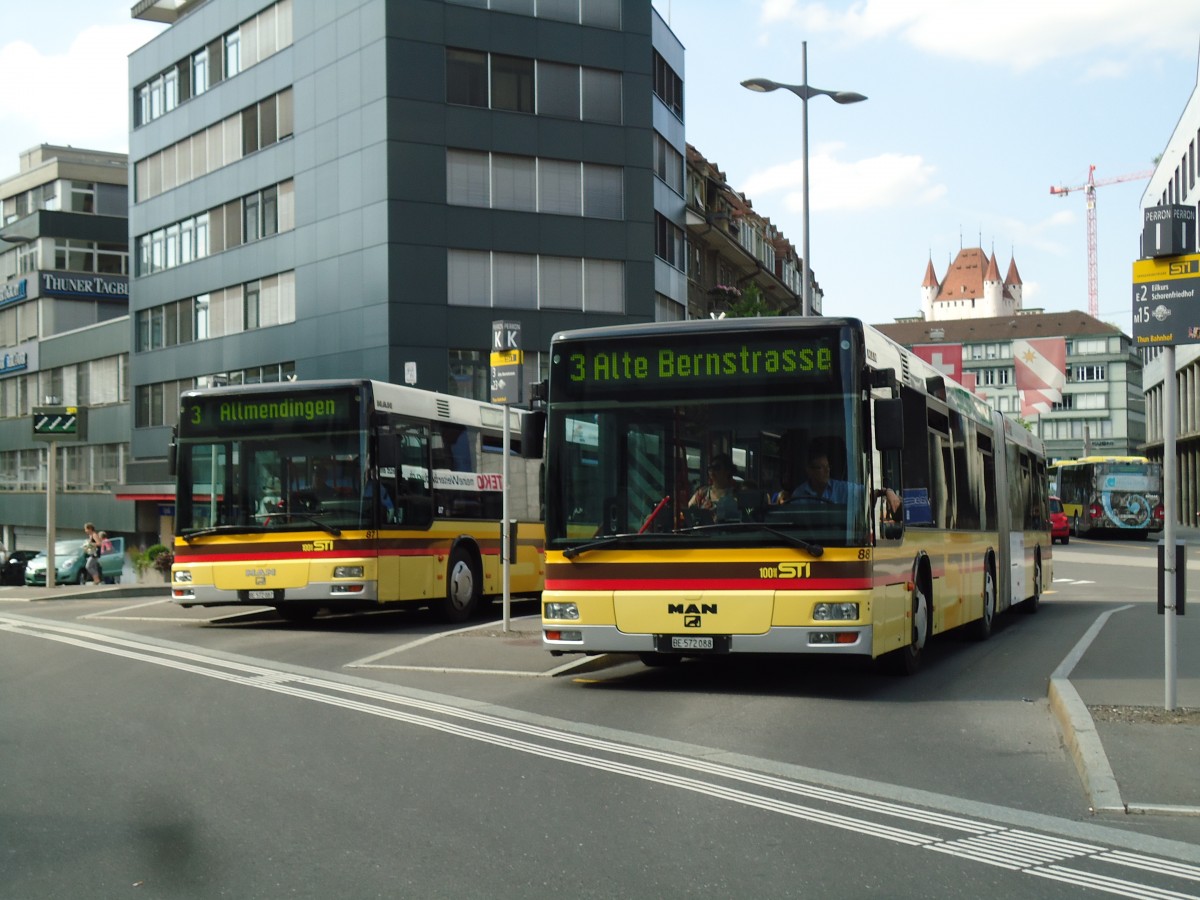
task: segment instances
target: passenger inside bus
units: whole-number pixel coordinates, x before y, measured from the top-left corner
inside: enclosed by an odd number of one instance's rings
[[[700,486],[690,499],[688,505],[694,519],[700,522],[719,522],[740,521],[741,515],[738,504],[737,494],[739,487],[735,479],[736,469],[729,454],[719,453],[711,458],[707,470],[710,483]]]

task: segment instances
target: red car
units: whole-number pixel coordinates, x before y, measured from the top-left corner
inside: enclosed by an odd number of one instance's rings
[[[1069,543],[1069,521],[1059,497],[1051,496],[1049,500],[1052,542],[1061,541],[1064,545]]]

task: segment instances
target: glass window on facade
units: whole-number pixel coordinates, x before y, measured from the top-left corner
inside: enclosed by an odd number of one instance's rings
[[[451,103],[480,107],[488,107],[488,85],[487,54],[482,52],[447,48],[446,55],[446,64],[447,102]]]
[[[600,165],[588,163],[583,167],[583,215],[591,217],[617,219],[622,219],[624,214],[623,203],[623,171],[621,167]]]
[[[449,363],[449,377],[448,392],[454,395],[481,400],[489,400],[490,370],[490,362],[480,350],[450,349],[448,353]]]
[[[555,308],[583,310],[583,297],[582,260],[577,258],[542,256],[539,259],[539,304],[542,309]]]
[[[539,115],[555,116],[577,120],[580,118],[580,66],[539,61],[537,65],[538,78],[537,89],[537,111]]]
[[[526,113],[534,113],[534,63],[532,59],[495,54],[491,55],[491,108]]]
[[[599,260],[587,259],[584,266],[584,310],[589,312],[625,313],[624,263],[617,260]]]
[[[616,124],[622,123],[622,77],[620,72],[596,69],[583,68],[582,73],[582,119],[586,121]]]
[[[534,158],[492,154],[491,161],[491,172],[493,191],[492,204],[495,208],[522,211],[535,211],[537,207],[536,171],[538,163]]]
[[[485,152],[451,149],[447,149],[447,202],[451,204],[479,207],[488,207],[490,203],[489,155]]]
[[[556,213],[579,216],[582,212],[581,163],[553,160],[540,160],[538,168],[539,192],[539,210],[543,213]]]
[[[537,258],[530,254],[518,254],[495,252],[492,259],[493,273],[493,306],[503,307],[537,309],[538,304],[537,281]]]
[[[70,210],[74,212],[95,213],[95,184],[91,182],[71,181],[71,199]]]

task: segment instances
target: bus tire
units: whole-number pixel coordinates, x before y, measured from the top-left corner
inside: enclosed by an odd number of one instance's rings
[[[994,558],[989,554],[985,564],[983,592],[983,607],[981,617],[971,623],[970,630],[971,637],[977,641],[987,640],[991,635],[997,607],[997,597]]]
[[[449,622],[463,622],[473,616],[480,606],[482,579],[479,564],[473,554],[461,545],[454,548],[450,555],[447,571],[446,586],[446,595],[440,607],[441,618]]]
[[[923,660],[925,647],[932,633],[932,605],[926,593],[922,578],[919,574],[915,581],[911,596],[912,612],[912,631],[909,644],[904,647],[889,654],[891,669],[896,674],[908,676],[914,674],[920,670]]]
[[[1040,552],[1035,555],[1034,579],[1033,594],[1021,603],[1021,608],[1024,613],[1029,614],[1033,614],[1038,611],[1040,604],[1040,600],[1042,568]]]

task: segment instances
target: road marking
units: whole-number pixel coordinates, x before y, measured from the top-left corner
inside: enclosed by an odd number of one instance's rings
[[[416,696],[290,671],[286,668],[208,654],[194,649],[102,632],[84,626],[46,622],[0,614],[0,631],[51,641],[370,715],[547,759],[556,764],[578,766],[690,792],[824,826],[951,855],[956,858],[1126,896],[1145,898],[1179,898],[1195,896],[1086,869],[1094,861],[1133,870],[1132,874],[1153,873],[1161,880],[1200,882],[1200,867],[1171,856],[1164,848],[1182,846],[1114,831],[1108,843],[1120,845],[1126,838],[1163,848],[1162,858],[1132,851],[1114,851],[1097,841],[1088,842],[1011,827],[969,816],[803,781],[715,761],[716,750],[692,756],[556,728]],[[801,798],[834,808],[806,804],[790,798]]]

